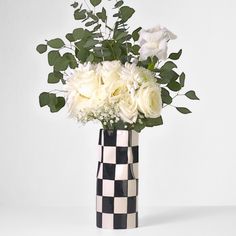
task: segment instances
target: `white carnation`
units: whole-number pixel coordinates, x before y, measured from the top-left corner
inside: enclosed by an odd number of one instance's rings
[[[167,52],[168,48],[167,44],[169,40],[172,40],[177,38],[178,37],[171,32],[166,28],[160,26],[156,26],[156,27],[146,30],[141,30],[140,33],[139,43],[140,45],[140,58],[141,60],[145,60],[149,57],[157,56],[159,60],[166,60],[167,58]]]
[[[76,69],[73,75],[67,82],[66,88],[68,92],[67,95],[67,102],[71,116],[81,120],[85,119],[87,116],[86,120],[91,119],[93,115],[93,111],[97,109],[103,103],[105,98],[101,98],[97,95],[102,93],[99,92],[101,85],[99,78],[96,73],[95,67],[90,64],[81,65]]]

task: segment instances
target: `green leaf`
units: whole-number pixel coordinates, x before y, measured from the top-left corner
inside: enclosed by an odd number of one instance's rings
[[[106,48],[102,47],[95,47],[94,49],[94,53],[95,57],[101,58],[105,57],[106,58],[111,57],[112,54],[110,50]],[[113,59],[112,57],[111,61]]]
[[[56,102],[56,104],[55,104],[50,107],[50,111],[53,112],[57,112],[62,109],[65,105],[65,98],[63,97],[57,97]]]
[[[97,15],[98,18],[102,20],[102,22],[104,22],[105,23],[107,19],[107,16],[105,8],[102,8],[102,12],[98,12]]]
[[[157,83],[162,84],[168,84],[170,81],[165,78],[156,78],[157,82]]]
[[[170,94],[170,93],[166,88],[162,87],[161,90],[161,94],[165,96],[169,96]]]
[[[185,73],[184,72],[182,73],[181,74],[179,78],[180,83],[181,87],[184,87],[185,83]]]
[[[120,58],[120,57],[122,53],[121,49],[119,44],[115,44],[113,47],[114,52],[115,56],[114,60],[116,58]]]
[[[61,57],[57,59],[54,65],[54,71],[64,71],[68,68],[69,64],[69,60],[68,59],[64,57]]]
[[[86,61],[90,54],[89,50],[85,48],[81,48],[76,55],[76,56],[81,63],[87,62]]]
[[[79,4],[77,3],[79,2],[75,2],[69,6],[72,6],[73,8],[77,8]]]
[[[171,53],[169,56],[169,58],[173,60],[177,60],[181,57],[182,53],[182,49],[180,50],[178,51],[180,52],[175,53]]]
[[[176,108],[179,112],[183,114],[187,114],[192,113],[188,108],[182,107],[176,107]]]
[[[122,1],[123,0],[119,1],[115,4],[115,8],[119,8],[120,7],[125,3]]]
[[[49,93],[45,92],[44,92],[42,93],[41,93],[39,97],[39,101],[40,107],[43,107],[49,104]]]
[[[53,66],[55,63],[57,59],[61,57],[59,51],[55,50],[51,51],[48,53],[48,64],[51,66]]]
[[[95,7],[99,5],[102,1],[103,0],[90,0],[90,3]]]
[[[36,49],[38,52],[38,53],[42,54],[47,51],[47,45],[43,44],[39,44],[36,48]]]
[[[72,53],[66,53],[62,56],[65,58],[69,61],[69,65],[71,69],[74,69],[79,66],[78,65],[77,61],[75,57]]]
[[[87,40],[87,41],[84,45],[85,48],[91,48],[95,46],[95,45],[99,43],[99,41],[97,40],[95,40],[91,38],[92,39]]]
[[[140,26],[139,28],[137,28],[134,32],[133,30],[132,36],[134,41],[138,41],[140,36],[139,33],[142,29]]]
[[[84,25],[87,27],[91,26],[97,23],[96,21],[91,21],[89,22],[88,22]]]
[[[196,91],[191,90],[187,92],[186,91],[185,96],[192,100],[200,100],[197,96],[195,92]]]
[[[93,32],[95,32],[100,29],[102,25],[100,24],[99,24],[95,26],[93,30]]]
[[[78,29],[74,29],[73,32],[73,38],[76,40],[82,39],[84,37],[85,33],[84,29],[82,28],[76,28]]]
[[[63,74],[59,72],[56,71],[54,72],[49,73],[48,78],[48,83],[52,83],[52,84],[60,82],[63,78]]]
[[[72,33],[68,33],[67,35],[66,33],[66,37],[69,42],[73,42],[77,40],[74,38]]]
[[[171,90],[176,92],[180,90],[181,90],[182,87],[181,86],[178,82],[174,81],[172,81],[166,86]]]
[[[171,61],[167,61],[160,69],[161,70],[171,70],[175,68],[177,68],[176,64]]]
[[[139,55],[140,46],[138,45],[133,45],[132,48],[132,53],[135,55]]]
[[[134,130],[139,133],[145,128],[145,124],[143,123],[136,122],[134,125]]]
[[[87,13],[90,18],[96,22],[98,22],[99,19],[98,18],[95,14],[94,15],[92,11],[88,11]]]
[[[170,105],[171,104],[173,100],[171,96],[162,96],[162,100],[163,104],[167,104]]]
[[[172,98],[170,95],[169,91],[167,89],[163,88],[161,88],[162,103],[163,102],[165,104],[169,104],[167,105],[171,104],[173,99]]]
[[[40,94],[39,99],[40,106],[43,107],[47,105],[50,109],[51,112],[58,112],[61,108],[65,106],[65,98],[63,97],[56,97],[56,94],[45,92],[44,92]]]
[[[120,32],[122,33],[118,33],[115,38],[116,41],[117,39],[117,41],[127,36],[128,33],[126,32]]]
[[[57,112],[63,107],[64,107],[65,103],[65,101],[64,97],[56,97],[56,94],[50,93],[49,96],[49,102],[48,107],[49,105],[50,110],[52,113]]]
[[[77,9],[74,13],[74,19],[77,20],[84,20],[86,17],[86,11],[84,8],[83,10]]]
[[[91,64],[94,60],[94,56],[92,52],[87,58],[86,60],[87,62],[91,62]]]
[[[55,39],[50,40],[46,43],[52,48],[59,49],[63,47],[65,44],[63,40],[59,38],[55,38]]]
[[[135,11],[134,9],[127,6],[122,6],[120,9],[119,13],[123,23],[124,22],[125,22],[130,19],[135,12]]]
[[[178,79],[179,75],[174,71],[172,70],[168,71],[170,70],[161,70],[160,75],[160,76],[164,82],[162,83],[169,83],[170,81],[174,81]]]
[[[163,123],[162,117],[161,116],[157,118],[146,118],[141,120],[144,122],[144,123],[146,127],[150,127],[162,125]]]

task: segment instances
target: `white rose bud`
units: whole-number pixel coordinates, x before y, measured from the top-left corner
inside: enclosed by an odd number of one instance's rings
[[[157,27],[146,30],[141,30],[140,33],[139,43],[140,45],[140,58],[141,60],[145,60],[149,57],[157,56],[159,60],[166,60],[167,58],[167,51],[168,49],[167,44],[169,40],[172,40],[177,38],[177,36],[175,35],[166,28],[165,27],[155,26]]]

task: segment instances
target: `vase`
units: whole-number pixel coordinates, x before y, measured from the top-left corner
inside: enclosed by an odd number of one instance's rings
[[[111,229],[129,229],[138,227],[138,207],[137,203],[138,193],[138,168],[139,154],[138,139],[139,137],[137,132],[132,130],[105,130],[101,129],[99,135],[99,156],[97,174],[97,185],[96,208],[97,213],[96,222],[98,228]]]

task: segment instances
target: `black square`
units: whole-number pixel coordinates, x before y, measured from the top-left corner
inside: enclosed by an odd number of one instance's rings
[[[140,180],[136,179],[136,196],[138,196],[139,190],[139,181]]]
[[[97,226],[98,228],[102,228],[102,213],[98,212],[97,213],[96,220]]]
[[[105,213],[114,213],[114,197],[103,197],[102,202],[102,212]]]
[[[126,229],[127,227],[127,214],[114,214],[114,229]]]
[[[128,179],[130,180],[135,179],[133,168],[133,164],[129,164],[128,167]]]
[[[136,197],[128,197],[128,213],[135,213],[136,211]]]
[[[99,172],[101,164],[102,163],[98,162],[97,171],[97,178],[99,173]]]
[[[102,190],[103,188],[102,179],[97,179],[97,194],[98,196],[102,196]]]
[[[104,157],[103,159],[104,153],[104,146],[101,146],[101,154],[100,152],[101,157],[101,161],[103,164],[103,161]]]
[[[128,162],[128,147],[117,147],[116,150],[116,163],[119,164],[127,164]]]
[[[102,145],[102,137],[103,131],[104,130],[100,129],[99,134],[99,138],[98,145]]]
[[[105,179],[114,180],[115,178],[115,164],[113,164],[103,163],[103,179]]]
[[[139,161],[138,158],[139,153],[138,152],[139,148],[138,150],[138,146],[134,146],[136,147],[132,147],[133,159],[133,163],[137,163]]]
[[[116,146],[117,134],[116,130],[104,130],[104,146]]]
[[[115,197],[127,197],[128,195],[128,181],[126,180],[116,180],[115,183]]]

